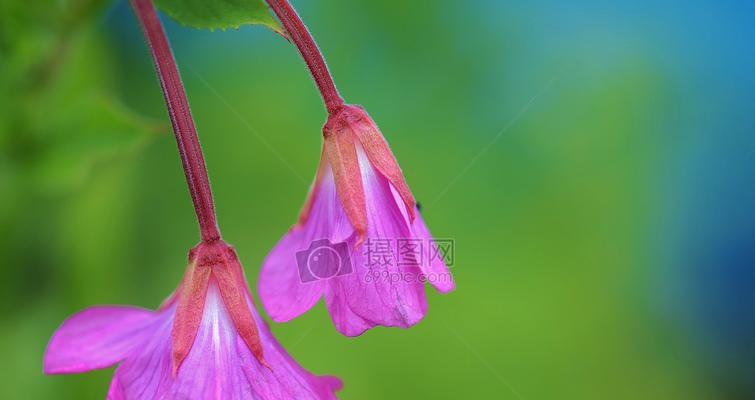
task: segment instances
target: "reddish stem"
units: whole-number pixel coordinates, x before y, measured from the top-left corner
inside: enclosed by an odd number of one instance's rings
[[[191,195],[200,228],[202,242],[211,242],[219,239],[220,235],[217,225],[212,195],[202,152],[189,106],[178,70],[166,36],[151,0],[131,0],[131,4],[141,25],[150,49],[174,131],[186,178]]]
[[[281,22],[301,54],[317,85],[329,114],[333,114],[343,106],[344,102],[337,89],[323,57],[312,36],[297,13],[287,0],[266,0],[269,5]]]

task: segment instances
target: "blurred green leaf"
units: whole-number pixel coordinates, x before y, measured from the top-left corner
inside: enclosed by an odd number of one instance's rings
[[[127,154],[140,147],[154,134],[168,131],[165,124],[143,118],[113,98],[105,95],[94,95],[80,98],[58,111],[49,127],[52,132],[46,144],[33,168],[32,177],[39,188],[45,191],[57,191],[83,183],[99,163],[112,160]]]
[[[210,29],[217,29],[238,28],[243,25],[252,24],[261,24],[281,34],[282,29],[273,18],[264,1],[260,0],[237,1],[231,0],[156,0],[157,6],[171,17],[181,23],[195,28]]]
[[[166,131],[167,125],[141,117],[120,102],[119,89],[115,84],[120,69],[107,40],[94,24],[106,4],[104,0],[73,0],[58,2],[46,0],[43,5],[27,7],[21,1],[12,1],[0,6],[0,42],[0,163],[3,189],[19,198],[34,194],[59,194],[83,183],[98,164],[132,152],[157,131]],[[7,200],[0,203],[0,222],[4,213],[14,202]]]

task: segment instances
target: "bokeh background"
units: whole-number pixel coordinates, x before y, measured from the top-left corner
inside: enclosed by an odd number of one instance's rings
[[[428,398],[568,399],[746,399],[755,396],[755,53],[755,5],[744,1],[410,1],[294,1],[317,38],[346,100],[366,106],[389,140],[436,236],[456,239],[455,292],[444,297],[428,289],[430,308],[426,319],[412,330],[376,329],[355,340],[338,336],[321,304],[294,322],[273,326],[274,333],[297,360],[315,373],[331,373],[344,378],[343,399]],[[0,3],[0,352],[0,399],[92,399],[105,397],[111,370],[71,376],[42,376],[42,355],[50,335],[67,315],[94,304],[131,304],[154,308],[173,290],[182,275],[188,249],[198,241],[197,227],[152,65],[131,11],[125,1],[4,1]],[[214,32],[191,30],[164,18],[186,85],[205,151],[224,237],[236,247],[253,285],[265,254],[294,221],[316,167],[325,112],[295,48],[261,26]]]

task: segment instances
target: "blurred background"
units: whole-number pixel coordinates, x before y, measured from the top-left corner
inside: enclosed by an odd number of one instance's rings
[[[427,398],[572,399],[746,399],[755,396],[755,67],[755,4],[742,1],[639,1],[607,4],[596,1],[396,1],[294,0],[318,41],[346,100],[366,106],[389,140],[435,236],[455,239],[457,291],[443,297],[428,287],[429,313],[413,330],[376,329],[354,340],[336,333],[322,304],[294,322],[271,327],[282,343],[307,370],[341,376],[344,399]],[[51,333],[71,313],[95,304],[133,304],[154,309],[174,289],[183,273],[188,249],[198,241],[198,231],[158,84],[141,34],[126,1],[3,1],[0,9],[0,399],[93,399],[105,396],[112,370],[69,376],[42,376],[42,355]],[[264,256],[295,220],[318,162],[324,113],[319,96],[293,46],[262,26],[212,32],[188,29],[164,18],[182,73],[206,155],[224,238],[236,247],[253,286]]]

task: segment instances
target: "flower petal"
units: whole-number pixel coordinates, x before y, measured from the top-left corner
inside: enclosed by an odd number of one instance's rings
[[[141,345],[151,333],[148,328],[156,314],[148,310],[134,307],[107,306],[91,307],[73,315],[64,322],[53,335],[48,345],[44,359],[44,373],[49,374],[58,374],[79,373],[109,367],[124,359],[133,349]]]
[[[322,296],[324,288],[324,283],[318,280],[302,284],[296,260],[296,251],[306,251],[311,242],[299,231],[291,231],[276,245],[264,261],[260,274],[257,288],[262,305],[269,316],[276,322],[287,322],[299,316],[313,307]]]
[[[326,291],[326,304],[337,329],[343,334],[349,336],[359,335],[371,327],[377,325],[407,328],[419,322],[425,315],[427,307],[423,284],[420,275],[420,269],[416,265],[400,266],[397,262],[395,247],[397,240],[411,238],[412,232],[398,205],[393,196],[387,179],[374,169],[362,150],[358,148],[361,175],[367,200],[368,228],[368,241],[359,247],[351,246],[352,250],[351,257],[353,272],[329,279],[329,285]],[[388,262],[377,265],[373,263],[371,252],[373,244],[378,241],[383,241],[388,246],[382,249]]]
[[[362,110],[364,114],[364,118],[357,122],[354,127],[357,136],[372,166],[380,172],[391,184],[399,194],[407,209],[409,214],[410,221],[414,221],[416,202],[406,182],[398,163],[390,149],[389,145],[373,120]]]
[[[452,276],[445,263],[441,257],[431,257],[432,251],[426,246],[434,246],[435,243],[431,234],[419,211],[415,206],[415,217],[411,225],[412,237],[421,241],[423,254],[418,261],[418,265],[421,269],[423,276],[423,280],[427,281],[441,293],[449,293],[455,289],[455,283]],[[395,203],[402,204],[403,200],[402,196],[395,187],[390,187]],[[411,218],[406,207],[399,207],[402,214],[408,222]]]
[[[111,381],[111,384],[107,393],[106,400],[126,400],[125,394],[119,382],[117,374],[116,374]]]
[[[440,257],[427,257],[419,263],[426,280],[441,293],[449,293],[455,289],[455,283],[452,276],[442,258]],[[417,217],[413,222],[412,227],[415,237],[422,239],[423,243],[428,246],[433,246],[432,236],[421,215],[417,212]]]
[[[323,147],[315,178],[310,188],[306,199],[299,216],[298,225],[303,225],[307,220],[315,200],[320,188],[325,169],[328,164],[324,148]]]
[[[349,294],[345,285],[335,284],[328,285],[327,295],[325,296],[327,309],[333,323],[337,330],[343,335],[351,337],[358,336],[370,329],[378,324],[355,313],[350,304],[348,298]],[[355,309],[360,309],[360,307],[355,307]]]
[[[290,358],[275,340],[259,315],[250,307],[250,311],[259,329],[260,337],[268,367],[261,365],[235,330],[234,324],[224,305],[220,291],[215,282],[211,280],[207,293],[203,317],[192,348],[175,377],[172,375],[170,349],[170,321],[174,308],[166,311],[162,323],[154,326],[154,334],[139,353],[123,362],[116,371],[116,378],[126,399],[189,399],[243,400],[252,399],[335,399],[334,391],[340,388],[340,380],[330,377],[317,377],[303,369]]]
[[[311,308],[321,297],[325,289],[325,282],[314,277],[309,271],[305,261],[301,266],[297,261],[297,253],[307,254],[315,242],[325,239],[334,244],[345,243],[355,232],[337,197],[332,169],[328,166],[324,170],[305,225],[294,226],[277,244],[263,262],[258,283],[258,291],[263,306],[272,319],[277,322],[286,322],[299,316]]]

